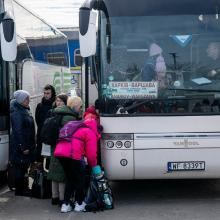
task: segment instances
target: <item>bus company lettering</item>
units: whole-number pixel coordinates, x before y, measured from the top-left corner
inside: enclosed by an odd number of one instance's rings
[[[109,86],[113,88],[157,88],[157,82],[109,82]]]
[[[120,99],[141,99],[145,98],[149,99],[153,99],[157,98],[158,94],[158,83],[156,82],[109,82],[109,88],[108,86],[109,93],[111,98]]]
[[[182,146],[186,147],[195,146],[199,146],[200,145],[199,142],[195,141],[190,141],[187,139],[182,140],[184,141],[176,141],[172,143],[176,146]]]
[[[157,86],[156,87],[156,82],[132,82],[131,85],[133,87],[139,87],[146,88],[144,87],[149,88],[156,88]]]

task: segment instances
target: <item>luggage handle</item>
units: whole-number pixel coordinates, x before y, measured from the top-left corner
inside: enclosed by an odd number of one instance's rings
[[[44,158],[43,161],[43,169],[47,174],[49,171],[49,169],[46,169],[46,158]]]

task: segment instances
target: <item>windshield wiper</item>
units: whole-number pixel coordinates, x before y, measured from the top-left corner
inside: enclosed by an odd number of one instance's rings
[[[117,114],[128,114],[128,111],[132,110],[132,109],[140,106],[148,102],[156,101],[157,102],[173,99],[175,100],[176,99],[188,99],[184,96],[171,96],[167,97],[167,99],[159,99],[153,100],[153,99],[151,100],[147,99],[149,100],[139,101],[141,102],[136,102],[127,107],[121,106],[120,107],[117,112]],[[212,90],[208,89],[210,90],[200,89],[187,89],[181,88],[173,89],[175,88],[171,88],[166,90],[182,91],[199,92],[220,92],[220,90]]]
[[[152,101],[150,100],[146,100],[141,102],[135,103],[127,107],[122,106],[118,109],[117,114],[128,114],[128,111],[141,105],[146,103],[147,102]]]

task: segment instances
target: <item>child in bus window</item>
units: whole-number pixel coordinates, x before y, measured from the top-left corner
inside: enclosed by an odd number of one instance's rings
[[[158,80],[160,88],[161,87],[165,87],[165,81],[166,67],[163,55],[162,54],[162,50],[160,46],[154,43],[152,43],[149,48],[149,56],[145,65],[142,72],[142,79],[143,81],[147,81]]]

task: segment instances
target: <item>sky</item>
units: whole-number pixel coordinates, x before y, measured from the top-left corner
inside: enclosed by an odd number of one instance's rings
[[[79,8],[84,1],[85,0],[16,0],[30,10],[38,15],[42,18],[47,22],[57,27],[78,27],[78,14]]]

